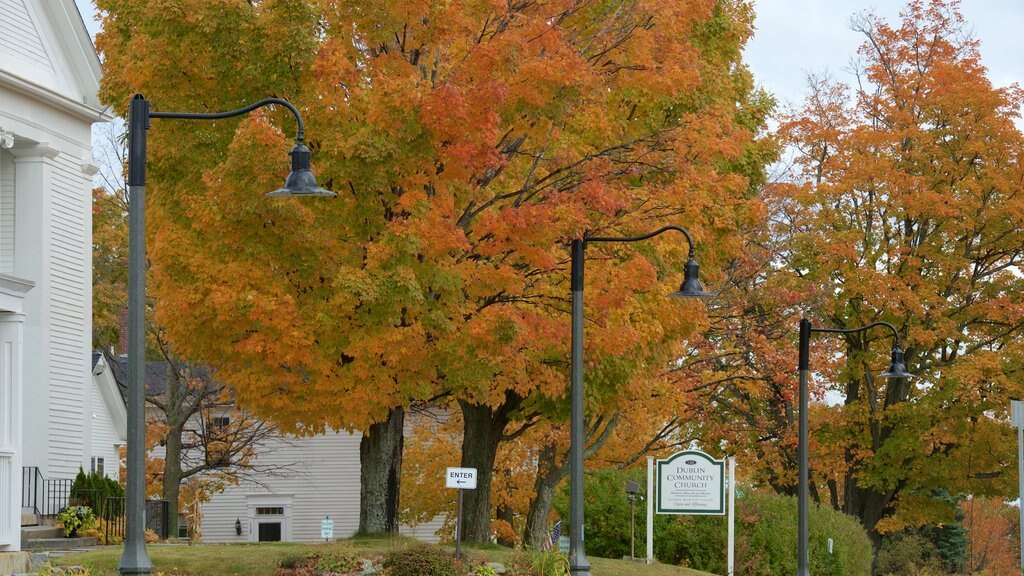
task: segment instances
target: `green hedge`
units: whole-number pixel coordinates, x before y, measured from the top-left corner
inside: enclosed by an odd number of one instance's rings
[[[125,490],[117,481],[94,472],[86,474],[81,468],[73,482],[70,491],[71,503],[90,506],[95,512],[105,507],[106,500],[113,498],[124,498]]]
[[[737,495],[735,559],[737,573],[749,576],[771,576],[796,573],[797,541],[797,502],[795,498],[764,492],[750,492]],[[612,558],[628,557],[630,528],[629,503],[624,490],[627,479],[646,485],[645,469],[635,469],[630,471],[606,470],[588,474],[585,483],[585,538],[587,555]],[[726,516],[655,515],[654,550],[658,561],[720,574],[726,574],[727,525]],[[812,504],[809,516],[811,573],[838,576],[869,576],[873,549],[866,533],[857,520],[840,512]],[[646,555],[646,502],[637,501],[635,505],[636,519],[636,556]],[[557,495],[554,504],[562,519],[568,519],[568,487],[566,483]],[[827,550],[827,538],[834,540],[833,554],[830,559]]]

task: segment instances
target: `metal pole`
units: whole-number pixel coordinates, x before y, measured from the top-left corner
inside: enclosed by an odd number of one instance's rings
[[[1021,560],[1020,562],[1021,572],[1024,573],[1024,426],[1018,426],[1018,461],[1019,489],[1020,537]]]
[[[137,93],[129,104],[129,234],[128,341],[127,440],[126,469],[126,534],[123,553],[117,569],[121,575],[151,574],[153,567],[145,547],[145,481],[144,477],[145,455],[145,426],[144,421],[146,341],[145,334],[145,271],[146,259],[145,236],[145,189],[146,133],[149,123],[149,102]]]
[[[569,555],[570,571],[573,575],[590,576],[590,565],[585,555],[583,537],[584,509],[584,462],[583,455],[585,439],[584,434],[583,346],[583,288],[584,266],[584,243],[582,239],[574,239],[571,244],[571,288],[572,292],[571,327],[571,416],[570,459],[570,547]]]
[[[461,559],[461,553],[462,524],[463,494],[463,490],[457,489],[458,494],[457,501],[457,512],[456,533],[455,537],[456,543],[456,548],[455,555],[456,559]]]
[[[800,320],[799,337],[799,404],[798,449],[799,472],[798,481],[798,569],[797,576],[809,576],[808,496],[809,478],[808,451],[808,402],[809,342],[811,331],[810,321],[805,318]]]
[[[631,547],[630,558],[631,560],[635,559],[635,523],[634,502],[634,498],[632,495],[629,500],[630,502],[631,530]]]

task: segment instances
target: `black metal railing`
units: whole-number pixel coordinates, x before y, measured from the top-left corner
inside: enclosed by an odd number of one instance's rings
[[[54,516],[69,505],[70,500],[71,490],[73,483],[73,479],[49,479],[43,481],[42,500],[42,508],[40,514],[46,517]]]
[[[45,479],[38,467],[23,467],[22,508],[32,508],[36,514],[46,517],[56,516],[60,511],[70,505],[82,505],[90,507],[98,520],[103,520],[99,524],[99,529],[104,533],[104,542],[111,543],[123,540],[125,533],[125,497],[110,496],[100,490],[77,489],[72,497],[73,479]],[[168,538],[169,518],[169,503],[165,500],[145,500],[146,529],[152,530],[162,539]]]
[[[54,516],[69,503],[71,488],[73,480],[69,479],[45,479],[38,467],[23,467],[22,490],[22,508],[29,509],[39,516]]]
[[[42,490],[43,482],[43,477],[41,472],[38,467],[23,467],[22,490],[22,501],[21,505],[23,509],[31,509],[36,515],[43,515],[40,506],[40,494]]]

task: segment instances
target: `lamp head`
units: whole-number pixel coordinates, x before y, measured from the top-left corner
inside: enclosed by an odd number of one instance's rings
[[[635,495],[639,492],[640,486],[636,481],[629,480],[626,484],[625,490],[627,494],[631,495]]]
[[[906,378],[912,378],[915,376],[907,371],[904,361],[904,351],[900,348],[898,344],[894,344],[891,355],[891,363],[889,368],[879,376],[891,379]]]
[[[236,535],[241,535],[242,530],[242,526],[240,520],[241,519],[236,518],[236,521],[234,525]]]
[[[712,294],[704,291],[701,283],[699,279],[699,266],[691,256],[684,268],[684,280],[680,287],[679,291],[669,294],[669,297],[676,298],[706,298],[712,296]]]
[[[311,152],[300,140],[289,154],[292,159],[292,169],[286,180],[284,187],[268,193],[267,196],[276,197],[337,197],[336,193],[319,187],[314,176],[310,170],[310,164]]]

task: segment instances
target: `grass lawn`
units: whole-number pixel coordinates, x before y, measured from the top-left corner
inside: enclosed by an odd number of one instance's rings
[[[394,549],[414,545],[416,541],[406,538],[356,538],[325,544],[270,543],[252,544],[199,545],[156,544],[147,546],[147,550],[157,573],[180,576],[271,576],[280,559],[286,556],[305,555],[315,551],[322,554],[354,549],[365,555],[380,555]],[[627,561],[590,557],[593,576],[711,576],[706,573],[673,566],[657,564],[649,565]],[[81,565],[90,569],[92,576],[114,576],[122,553],[122,546],[110,546],[53,559],[53,565]],[[486,546],[477,548],[463,549],[464,553],[484,557],[489,561],[507,563],[516,552],[497,546]]]

